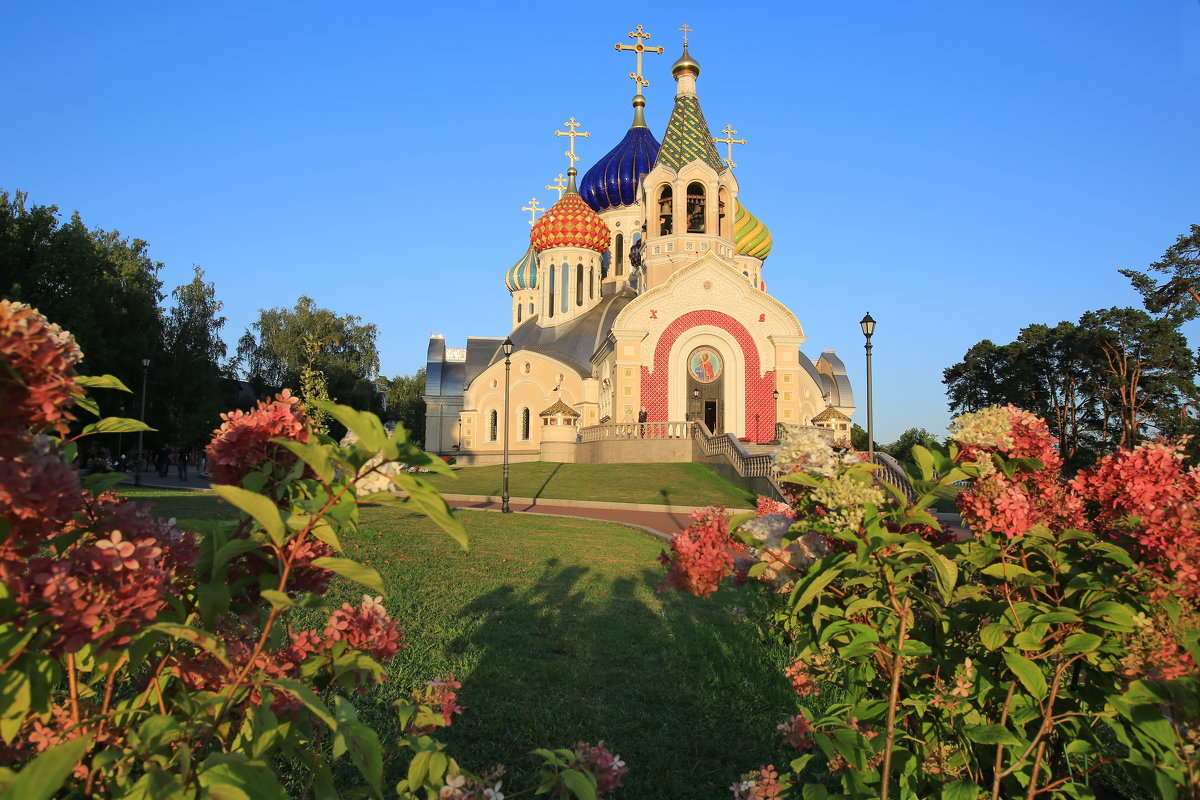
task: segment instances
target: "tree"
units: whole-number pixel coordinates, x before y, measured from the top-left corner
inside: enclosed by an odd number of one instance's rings
[[[195,265],[193,280],[173,290],[174,305],[166,314],[161,352],[155,363],[159,384],[157,393],[165,404],[165,418],[158,422],[163,434],[184,444],[204,442],[220,422],[220,413],[229,407],[231,399],[225,391],[221,364],[227,349],[219,333],[226,319],[219,315],[223,305],[216,297],[214,284],[205,282],[202,269]]]
[[[929,441],[938,442],[938,437],[923,428],[916,427],[908,429],[901,434],[895,442],[882,448],[895,459],[902,461],[909,460],[911,448],[915,445],[926,445]]]
[[[337,402],[373,412],[382,410],[382,404],[374,382],[378,374],[379,358],[376,345],[377,329],[374,324],[365,324],[355,315],[339,316],[327,309],[317,307],[313,298],[301,295],[293,309],[281,307],[260,310],[259,320],[239,340],[237,359],[256,392],[286,387],[299,388],[301,369],[306,365],[324,375],[330,398]],[[305,350],[311,340],[317,351],[311,357]]]
[[[962,413],[979,410],[992,405],[1006,402],[1012,391],[1008,383],[1005,368],[1009,360],[1008,349],[1004,346],[998,346],[986,338],[969,348],[962,361],[944,370],[944,382],[947,386],[951,413]]]
[[[93,374],[113,373],[132,387],[141,374],[141,359],[157,353],[163,325],[160,303],[163,298],[158,274],[163,265],[150,258],[145,240],[123,238],[119,232],[87,228],[76,211],[65,225],[59,223],[57,206],[27,206],[27,194],[0,192],[0,296],[27,303],[72,332],[84,355],[83,370]]]
[[[1156,314],[1177,315],[1186,320],[1195,318],[1200,312],[1200,225],[1192,224],[1189,234],[1180,235],[1175,243],[1167,249],[1162,260],[1151,264],[1149,270],[1168,276],[1161,285],[1150,274],[1132,269],[1123,269],[1119,272],[1130,279],[1134,287],[1142,294],[1147,311]]]
[[[412,376],[403,375],[393,378],[379,377],[376,382],[383,399],[387,418],[400,424],[408,431],[411,440],[424,443],[426,405],[422,397],[425,390],[426,368],[422,367]]]

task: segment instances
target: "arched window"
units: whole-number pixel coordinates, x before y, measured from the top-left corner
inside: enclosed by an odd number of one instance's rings
[[[535,310],[534,303],[530,302],[529,305],[529,314],[533,314]]]
[[[576,302],[577,306],[582,306],[584,301],[584,286],[583,282],[584,276],[584,268],[582,263],[576,264]]]
[[[552,264],[549,269],[548,300],[548,316],[552,318],[555,312],[555,305],[556,267]]]
[[[705,189],[702,183],[693,182],[688,185],[686,199],[687,233],[704,233],[706,229],[705,224]]]
[[[619,276],[624,274],[624,265],[625,257],[623,243],[623,234],[618,233],[615,238],[615,274]]]
[[[531,431],[531,413],[529,407],[522,408],[521,417],[521,439],[526,441],[529,440]]]
[[[561,269],[560,293],[561,295],[561,311],[566,314],[569,309],[569,296],[570,292],[569,281],[569,264],[563,263]]]
[[[489,413],[489,441],[496,442],[498,437],[498,412],[492,409]]]
[[[724,238],[728,239],[732,239],[732,209],[729,200],[729,193],[726,187],[721,187],[718,193],[718,234]]]
[[[595,281],[595,268],[594,265],[589,268],[588,278],[589,296],[589,300],[594,299]]]
[[[661,188],[658,201],[660,235],[667,235],[672,233],[672,188],[668,185]]]
[[[519,324],[522,320],[523,304],[518,303],[517,308],[517,321]]]

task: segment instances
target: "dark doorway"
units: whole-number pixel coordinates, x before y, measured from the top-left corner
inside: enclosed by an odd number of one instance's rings
[[[711,433],[718,433],[718,402],[715,400],[704,400],[703,421]]]

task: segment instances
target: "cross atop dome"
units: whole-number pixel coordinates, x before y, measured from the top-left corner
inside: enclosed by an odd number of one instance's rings
[[[688,44],[688,33],[695,30],[691,28],[685,23],[681,27],[676,30],[683,32],[683,42],[685,49]]]
[[[737,133],[737,130],[733,129],[731,125],[727,125],[721,132],[726,134],[726,138],[722,139],[714,137],[713,141],[717,143],[727,143],[728,156],[724,161],[731,169],[737,166],[732,159],[732,148],[733,144],[747,144],[747,139],[734,139],[733,135]]]
[[[522,207],[521,211],[528,211],[532,214],[529,223],[532,227],[535,223],[538,212],[546,210],[539,206],[535,197],[529,201],[529,206]]]
[[[552,182],[552,183],[545,186],[545,190],[557,191],[558,195],[558,199],[561,199],[563,193],[566,189],[567,180],[561,172]]]
[[[644,52],[663,54],[666,50],[662,46],[650,47],[643,44],[641,40],[650,38],[651,34],[644,32],[642,25],[637,25],[635,31],[629,32],[628,37],[635,39],[635,45],[623,45],[619,43],[614,46],[617,51],[630,51],[636,53],[636,71],[629,73],[629,77],[634,80],[640,95],[640,88],[650,84],[642,75],[642,56]]]

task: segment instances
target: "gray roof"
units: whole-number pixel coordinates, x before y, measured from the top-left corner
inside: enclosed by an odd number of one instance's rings
[[[523,350],[542,353],[563,363],[575,371],[584,379],[592,376],[591,358],[604,341],[620,311],[637,296],[628,288],[614,294],[603,298],[596,306],[574,320],[553,327],[543,328],[538,325],[538,317],[531,317],[511,334],[516,351]],[[498,343],[489,364],[503,359]]]
[[[828,403],[833,406],[848,407],[854,406],[854,397],[844,363],[833,351],[825,350],[817,361],[825,361],[830,367],[832,374],[832,392]]]

